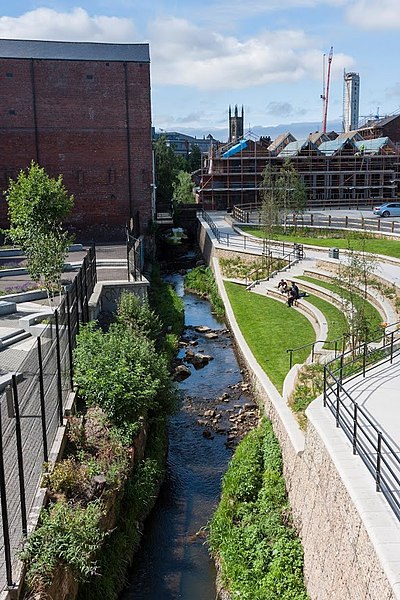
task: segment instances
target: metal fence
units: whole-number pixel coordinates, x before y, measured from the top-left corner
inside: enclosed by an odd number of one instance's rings
[[[345,352],[325,365],[324,370],[324,405],[331,411],[335,418],[336,426],[341,428],[352,444],[353,454],[358,454],[376,481],[376,491],[382,492],[398,519],[400,519],[400,460],[398,449],[393,447],[388,438],[380,431],[379,427],[368,412],[357,402],[352,398],[350,393],[344,387],[343,380],[346,379],[346,384],[352,379],[361,375],[365,377],[368,370],[377,365],[392,364],[395,357],[400,356],[400,348],[397,339],[397,331],[393,330],[389,333],[383,333],[379,342],[364,343],[357,348]]]
[[[142,281],[142,274],[144,266],[144,244],[143,237],[134,237],[133,230],[128,227],[126,229],[127,266],[128,281],[134,280],[135,281]]]
[[[364,230],[380,232],[388,234],[400,234],[400,222],[376,217],[366,218],[361,213],[359,217],[344,215],[343,216],[308,212],[297,215],[288,215],[285,219],[283,224],[288,227],[301,227]],[[261,225],[262,221],[261,207],[256,205],[234,206],[232,213],[233,217],[238,223]]]
[[[12,589],[15,583],[13,570],[17,553],[29,529],[29,515],[34,503],[41,477],[43,463],[48,461],[49,453],[56,436],[58,427],[62,424],[69,394],[72,389],[73,364],[72,359],[75,342],[80,324],[89,321],[88,302],[96,282],[96,259],[94,246],[88,252],[74,281],[65,292],[58,307],[47,324],[42,324],[43,330],[24,360],[18,367],[17,373],[13,375],[11,384],[0,398],[0,497],[1,509],[0,532],[0,591],[5,588]]]

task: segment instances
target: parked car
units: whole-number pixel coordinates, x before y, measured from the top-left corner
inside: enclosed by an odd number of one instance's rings
[[[380,217],[400,216],[400,202],[387,202],[373,208],[373,214]]]

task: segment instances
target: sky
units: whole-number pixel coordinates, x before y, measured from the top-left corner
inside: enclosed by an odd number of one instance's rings
[[[201,137],[211,133],[222,141],[227,138],[228,106],[244,106],[245,128],[257,134],[291,129],[285,125],[302,123],[305,130],[322,121],[323,57],[333,45],[332,76],[329,100],[328,123],[339,131],[343,109],[343,71],[354,71],[360,74],[360,115],[385,115],[400,111],[400,79],[398,43],[400,31],[400,0],[112,0],[95,0],[76,2],[29,0],[0,1],[0,38],[129,43],[149,43],[151,60],[152,118],[155,130],[178,131]]]

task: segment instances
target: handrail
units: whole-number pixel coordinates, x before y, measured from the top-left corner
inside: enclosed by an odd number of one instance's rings
[[[336,426],[341,428],[352,444],[353,454],[358,454],[370,472],[374,477],[376,485],[376,491],[382,492],[392,509],[396,517],[400,520],[400,500],[397,493],[400,488],[400,458],[397,451],[392,446],[367,413],[343,386],[343,378],[347,382],[362,373],[364,378],[367,371],[378,364],[393,363],[394,357],[400,355],[400,346],[395,347],[394,337],[397,330],[386,333],[386,329],[397,325],[398,321],[386,328],[382,335],[383,344],[381,348],[367,348],[370,342],[366,342],[354,349],[343,353],[338,357],[325,364],[324,369],[324,381],[323,404],[335,415]],[[352,358],[349,362],[345,360],[351,353]],[[390,343],[386,344],[389,336]]]
[[[293,368],[292,367],[292,357],[293,353],[304,348],[308,347],[312,347],[312,355],[311,362],[315,361],[314,360],[314,346],[318,343],[330,344],[334,343],[335,359],[337,356],[337,352],[339,345],[340,340],[342,345],[342,350],[341,354],[345,354],[345,342],[346,338],[350,338],[352,334],[346,332],[334,340],[316,340],[307,344],[294,348],[285,349],[287,353],[290,353],[289,360],[289,369]],[[379,334],[379,338],[390,335],[386,332],[389,329],[399,325],[400,321],[398,321],[391,324],[385,324],[385,327],[380,329],[376,329],[370,332],[370,338],[367,343],[372,343],[375,341],[372,337],[375,333]],[[354,350],[350,350],[346,352],[354,352]],[[365,342],[359,346],[363,347]]]
[[[334,343],[334,347],[335,357],[337,356],[338,346],[338,342],[341,341],[343,350],[344,350],[344,341],[347,335],[346,333],[341,336],[333,340],[316,340],[313,342],[308,343],[298,347],[286,349],[286,353],[290,353],[289,356],[289,371],[293,365],[293,353],[304,348],[311,347],[311,362],[314,362],[315,349],[315,345],[318,343],[330,344]]]
[[[271,252],[275,252],[277,257],[281,254],[283,259],[285,255],[285,249],[287,255],[294,254],[298,260],[304,257],[303,245],[298,243],[290,243],[290,245],[293,249],[288,253],[287,251],[288,243],[284,241],[280,242],[274,240],[268,247],[266,239],[255,238],[250,240],[252,244],[260,246],[263,252],[266,253],[268,249]],[[207,211],[202,208],[200,212],[202,217],[209,226],[218,242],[219,243],[226,243],[227,247],[233,246],[238,247],[237,244],[231,244],[230,234],[221,232]],[[243,249],[246,250],[249,242],[246,236],[241,236],[243,243]]]

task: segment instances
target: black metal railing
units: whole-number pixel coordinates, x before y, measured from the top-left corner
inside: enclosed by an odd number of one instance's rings
[[[126,226],[126,238],[127,260],[127,271],[128,281],[134,280],[135,281],[142,281],[142,274],[144,266],[144,243],[142,235],[138,238],[133,235],[133,230]]]
[[[288,260],[291,265],[304,257],[304,250],[302,244],[269,240],[265,238],[257,238],[253,237],[249,238],[245,235],[241,235],[225,233],[221,231],[208,212],[203,209],[200,212],[202,218],[207,223],[218,242],[222,245],[226,245],[228,248],[249,250],[253,248],[259,251],[262,255],[267,256],[267,255]]]
[[[55,440],[58,428],[63,422],[67,401],[73,385],[73,364],[72,359],[76,338],[81,323],[86,323],[89,319],[88,303],[97,280],[95,246],[89,249],[73,282],[65,291],[58,306],[46,323],[38,324],[42,330],[21,364],[16,367],[17,372],[12,376],[11,383],[0,397],[0,492],[1,510],[0,533],[0,589],[14,587],[13,569],[18,549],[27,533],[29,514],[33,506],[42,473],[42,465],[49,460],[49,451]],[[16,474],[19,480],[17,486],[15,480]]]
[[[293,348],[286,349],[286,351],[289,355],[289,371],[293,365],[293,354],[299,351],[307,348],[311,348],[311,363],[313,363],[315,358],[315,346],[319,343],[323,343],[325,348],[326,344],[333,345],[333,350],[335,358],[338,354],[340,348],[342,353],[344,352],[346,340],[348,337],[347,333],[342,336],[334,340],[316,340],[312,342]]]
[[[394,448],[387,437],[382,432],[377,424],[362,406],[352,398],[351,394],[345,389],[344,378],[346,384],[357,376],[366,376],[367,371],[379,365],[380,368],[387,363],[392,364],[395,357],[400,355],[400,347],[397,337],[397,330],[394,329],[388,333],[383,331],[380,348],[376,342],[365,342],[356,348],[348,350],[328,363],[324,366],[324,387],[323,398],[324,406],[330,410],[335,418],[336,426],[341,428],[352,444],[353,454],[358,454],[375,480],[377,492],[382,492],[398,519],[400,519],[400,458],[398,449]]]

